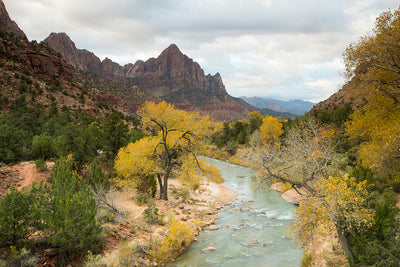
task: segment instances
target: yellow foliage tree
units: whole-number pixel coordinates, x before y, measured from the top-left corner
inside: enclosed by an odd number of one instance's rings
[[[121,149],[118,154],[115,163],[115,170],[121,179],[134,184],[151,173],[157,177],[160,190],[160,198],[167,201],[168,182],[173,170],[180,171],[188,173],[188,168],[193,168],[197,165],[197,155],[204,147],[204,140],[211,134],[211,123],[208,117],[202,117],[195,113],[190,113],[176,109],[171,105],[165,102],[158,103],[150,102],[146,102],[137,114],[142,118],[142,127],[151,135],[140,140]]]
[[[336,229],[340,240],[346,252],[351,255],[350,249],[345,240],[344,232],[354,232],[364,226],[371,226],[373,221],[374,210],[365,207],[367,194],[366,181],[357,183],[354,178],[344,177],[332,176],[326,179],[324,178],[317,180],[315,187],[315,194],[302,202],[296,212],[296,221],[291,226],[291,230],[298,238],[302,246],[307,246],[313,240],[313,236],[317,231],[322,232],[326,232],[332,229]]]
[[[278,119],[271,116],[267,116],[263,118],[262,123],[260,127],[260,129],[262,136],[262,142],[265,144],[272,144],[277,141],[279,137],[283,134],[282,123],[280,123]]]
[[[363,165],[370,168],[382,177],[400,182],[400,176],[400,60],[400,9],[393,11],[384,12],[376,20],[374,29],[370,35],[361,38],[358,43],[349,45],[344,55],[348,77],[356,76],[356,86],[361,95],[367,100],[367,104],[360,110],[355,112],[347,126],[347,132],[353,139],[361,139],[362,143],[359,153],[359,157]],[[365,71],[357,71],[361,67]]]

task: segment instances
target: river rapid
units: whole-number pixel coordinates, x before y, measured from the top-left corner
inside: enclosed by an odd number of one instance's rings
[[[225,180],[224,185],[238,193],[238,198],[229,205],[220,210],[218,214],[219,219],[215,219],[215,224],[220,229],[212,231],[205,229],[199,236],[197,241],[182,255],[175,261],[167,266],[226,266],[233,267],[238,266],[242,267],[273,266],[281,267],[288,266],[300,266],[303,254],[293,241],[287,238],[288,225],[293,221],[296,207],[281,200],[278,192],[254,189],[250,182],[255,174],[253,170],[221,161],[208,158],[209,162],[219,168],[222,176]],[[214,247],[216,251],[202,251],[209,247]]]

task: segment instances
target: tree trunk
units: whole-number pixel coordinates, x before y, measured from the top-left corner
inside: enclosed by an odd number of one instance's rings
[[[343,227],[342,227],[336,223],[336,226],[339,240],[341,244],[349,262],[350,263],[354,262],[353,261],[353,256],[349,245],[348,240],[345,234]]]
[[[168,176],[164,176],[164,189],[163,200],[168,200]]]
[[[157,177],[159,185],[160,191],[160,197],[158,198],[163,199],[163,194],[164,190],[162,181],[161,176],[161,175],[157,173]]]

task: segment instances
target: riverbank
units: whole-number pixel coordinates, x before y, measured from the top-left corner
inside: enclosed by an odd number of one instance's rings
[[[173,260],[182,253],[192,244],[190,243],[185,243],[178,253],[171,252],[172,257],[168,259],[168,255],[160,262],[155,262],[157,247],[162,246],[163,242],[168,236],[171,224],[178,222],[193,230],[191,241],[196,241],[197,237],[204,227],[210,226],[214,224],[217,217],[217,212],[223,207],[236,199],[238,195],[235,191],[228,188],[221,184],[214,183],[209,181],[204,177],[198,189],[187,194],[178,179],[170,179],[169,184],[169,201],[154,200],[155,205],[153,209],[157,208],[157,215],[161,222],[148,224],[144,215],[147,205],[138,205],[135,200],[136,196],[135,190],[129,189],[125,189],[122,191],[112,191],[108,194],[113,201],[115,207],[120,211],[122,215],[110,222],[103,225],[105,233],[107,233],[105,246],[101,256],[97,256],[89,255],[86,260],[86,266],[97,266],[95,265],[120,266],[129,263],[129,266],[147,266],[155,264],[164,264],[170,260]]]

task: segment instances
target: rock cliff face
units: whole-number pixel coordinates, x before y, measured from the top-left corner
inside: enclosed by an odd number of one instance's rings
[[[67,34],[63,33],[52,33],[43,41],[49,44],[49,46],[62,55],[69,64],[77,68],[87,70],[92,72],[99,73],[101,69],[101,63],[100,59],[91,52],[83,49],[77,49],[74,42],[69,38]]]
[[[0,30],[9,33],[11,33],[17,36],[25,39],[27,38],[25,34],[18,26],[14,21],[10,19],[9,15],[2,0],[0,0]]]
[[[172,44],[162,52],[159,57],[150,59],[145,62],[139,61],[134,64],[124,66],[125,73],[130,82],[148,91],[154,95],[162,97],[168,96],[170,93],[185,87],[195,88],[199,91],[213,95],[227,95],[226,91],[219,73],[213,76],[209,74],[206,77],[200,65],[182,53],[176,45]]]
[[[0,58],[11,58],[20,62],[28,66],[32,69],[34,73],[39,74],[44,74],[48,76],[61,77],[68,78],[72,78],[72,74],[70,66],[66,62],[63,58],[58,56],[56,52],[50,49],[46,49],[43,47],[32,50],[31,48],[25,41],[13,42],[6,39],[0,38]]]
[[[138,86],[150,94],[175,104],[176,106],[186,110],[196,110],[209,115],[214,118],[220,120],[235,120],[245,118],[249,112],[257,109],[238,99],[232,97],[227,93],[221,77],[219,73],[212,75],[211,74],[205,75],[203,70],[200,65],[187,56],[183,54],[174,43],[167,48],[156,58],[151,58],[146,61],[139,61],[121,66],[107,58],[102,61],[92,53],[86,50],[78,49],[69,37],[64,33],[52,33],[49,37],[44,40],[50,47],[64,56],[68,63],[77,68],[87,70],[122,83]]]

